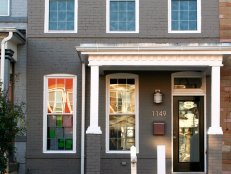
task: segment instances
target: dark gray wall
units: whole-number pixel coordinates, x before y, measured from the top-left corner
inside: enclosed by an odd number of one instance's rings
[[[129,42],[129,40],[123,40],[126,38],[132,39],[132,42],[177,42],[175,43],[184,42],[208,42],[206,41],[214,42],[218,41],[219,33],[219,25],[218,0],[202,0],[202,32],[198,34],[168,34],[168,0],[155,0],[157,1],[150,0],[140,1],[140,18],[139,23],[140,30],[138,34],[106,34],[106,0],[99,0],[95,1],[89,0],[78,0],[78,33],[70,34],[44,34],[44,12],[45,4],[44,0],[41,1],[29,0],[28,5],[28,25],[29,23],[28,32],[28,37],[67,37],[90,38],[124,38],[119,42]]]
[[[139,77],[139,154],[137,155],[138,159],[138,173],[143,174],[154,174],[157,170],[156,162],[157,154],[157,145],[166,145],[167,168],[167,172],[170,172],[171,168],[171,132],[172,128],[171,121],[171,72],[157,71],[131,71],[127,73],[137,74]],[[101,140],[102,151],[101,154],[102,159],[101,168],[101,173],[104,174],[112,173],[113,174],[130,173],[130,154],[105,154],[105,124],[106,120],[105,109],[105,76],[103,75],[100,82],[100,108],[99,112],[100,118],[100,126],[103,132]],[[153,122],[158,122],[161,121],[166,122],[165,136],[153,136]],[[158,105],[153,103],[153,95],[155,89],[161,89],[164,95],[164,102]],[[152,111],[155,110],[166,110],[167,114],[166,117],[153,117]],[[127,162],[126,167],[121,164],[122,162]],[[116,73],[120,72],[122,73],[125,71],[118,71],[112,73]],[[105,72],[105,75],[109,73],[111,72]]]
[[[78,33],[72,34],[44,34],[44,1],[29,0],[28,5],[28,49],[27,72],[27,88],[28,128],[27,133],[27,169],[32,173],[55,173],[66,173],[67,168],[69,173],[80,173],[80,153],[81,117],[81,66],[75,48],[82,43],[163,43],[172,42],[176,43],[187,42],[218,42],[219,35],[218,4],[217,0],[202,0],[202,33],[198,34],[168,34],[167,4],[167,0],[163,0],[151,1],[153,0],[140,1],[140,32],[137,34],[106,34],[106,0],[100,0],[96,1],[88,0],[79,0],[78,25]],[[138,155],[138,172],[146,174],[153,173],[156,169],[156,144],[165,144],[167,148],[167,160],[168,172],[170,172],[171,164],[171,104],[170,100],[171,94],[171,86],[170,84],[171,72],[131,72],[139,75],[140,116],[139,120],[140,128],[140,152]],[[43,76],[49,74],[55,73],[65,73],[77,75],[78,80],[77,85],[77,154],[42,154],[43,113]],[[102,174],[130,173],[129,155],[117,155],[105,154],[105,76],[101,76],[100,81],[100,118],[99,122],[103,133],[101,137],[101,144],[102,148],[101,155],[101,170]],[[162,137],[152,136],[152,122],[155,120],[162,120],[166,122],[167,127],[166,132],[166,136]],[[159,106],[153,104],[152,97],[154,90],[160,88],[165,95],[163,104]],[[167,118],[160,118],[152,117],[152,111],[158,109],[167,109]],[[86,120],[86,128],[89,124],[89,87],[87,85]],[[87,84],[89,85],[89,69],[87,69]],[[127,161],[126,167],[121,165],[121,161]],[[105,72],[106,74],[111,72]]]
[[[28,39],[27,85],[27,121],[28,125],[27,130],[27,152],[26,157],[27,169],[32,173],[54,174],[57,173],[66,173],[67,168],[69,173],[75,173],[80,171],[80,139],[81,107],[81,78],[81,66],[74,47],[77,43],[75,43],[73,39],[68,40],[52,39],[48,40],[44,39]],[[77,139],[77,154],[42,154],[42,147],[43,139],[42,135],[43,129],[43,79],[44,75],[51,74],[56,73],[64,73],[77,75]]]
[[[64,169],[68,169],[68,173],[76,173],[80,172],[80,160],[81,112],[81,65],[77,54],[75,50],[75,46],[85,42],[94,41],[96,40],[82,40],[71,38],[28,38],[27,80],[27,109],[28,121],[27,138],[27,167],[31,173],[63,173]],[[100,77],[99,124],[103,133],[101,136],[101,173],[104,174],[128,173],[130,170],[130,156],[119,154],[105,154],[105,121],[106,117],[105,112],[105,77],[107,74],[119,72],[133,73],[139,75],[139,142],[138,167],[139,173],[148,174],[156,171],[156,148],[158,144],[166,144],[167,164],[169,173],[171,169],[171,112],[171,75],[172,71],[105,71]],[[77,75],[77,154],[42,154],[42,144],[43,140],[42,136],[43,128],[43,76],[49,74],[64,73]],[[152,125],[153,121],[164,121],[166,124],[166,136],[152,136]],[[90,95],[89,91],[90,79],[90,68],[87,68],[86,93],[86,129],[89,125],[89,102]],[[164,95],[164,102],[160,105],[153,104],[153,94],[155,89],[161,89]],[[166,118],[152,116],[152,110],[166,110],[167,114]],[[210,87],[210,83],[207,83],[207,92],[209,95]],[[125,167],[120,164],[124,161],[128,162]],[[211,79],[208,77],[208,81]],[[209,105],[207,104],[208,110]]]

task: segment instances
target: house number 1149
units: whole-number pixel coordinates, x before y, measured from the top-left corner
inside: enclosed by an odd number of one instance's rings
[[[153,117],[166,117],[167,113],[166,110],[154,110],[153,112],[152,110]]]

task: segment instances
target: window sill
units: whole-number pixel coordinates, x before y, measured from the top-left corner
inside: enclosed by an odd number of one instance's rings
[[[173,34],[190,34],[197,33],[201,33],[201,31],[199,30],[189,30],[185,31],[187,30],[184,30],[180,31],[168,31],[168,33]]]
[[[45,151],[42,153],[47,154],[73,154],[77,152],[75,151]]]

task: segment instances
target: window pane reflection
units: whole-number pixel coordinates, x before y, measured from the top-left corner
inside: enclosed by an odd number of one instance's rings
[[[135,79],[128,79],[122,78],[120,79],[110,79],[109,94],[110,94],[109,113],[109,150],[130,150],[130,146],[135,145]]]
[[[134,113],[135,111],[135,83],[134,79],[111,79],[110,84],[110,113]]]
[[[199,162],[199,119],[198,104],[194,101],[180,101],[179,104],[179,162]]]
[[[133,115],[127,116],[129,115],[112,115],[114,116],[110,116],[110,126],[109,124],[110,130],[110,150],[130,150],[130,147],[135,144],[135,116]]]
[[[47,150],[73,150],[73,79],[65,78],[48,78],[48,91],[47,95],[48,97],[48,101],[47,112],[48,110],[47,119]]]
[[[174,78],[174,88],[177,89],[190,89],[201,88],[202,86],[202,78]]]

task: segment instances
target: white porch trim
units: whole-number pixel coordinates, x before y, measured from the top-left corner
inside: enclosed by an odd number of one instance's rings
[[[220,126],[220,67],[218,66],[213,66],[211,70],[211,127],[209,127],[208,132],[208,134],[223,134],[222,128]]]
[[[211,77],[212,81],[211,88],[211,126],[208,131],[208,134],[222,134],[222,130],[220,126],[220,67],[224,65],[222,63],[224,55],[231,55],[231,45],[215,44],[201,44],[197,43],[193,44],[184,44],[180,45],[174,44],[120,44],[116,45],[104,44],[84,44],[78,47],[76,47],[77,51],[80,51],[82,55],[88,55],[89,66],[91,66],[91,80],[91,86],[95,88],[91,90],[91,94],[95,94],[91,97],[91,101],[90,126],[87,131],[87,133],[91,132],[95,132],[101,133],[100,127],[98,127],[98,85],[99,67],[102,66],[127,67],[125,66],[136,67],[165,67],[211,67]]]
[[[167,55],[121,55],[123,54],[117,55],[106,55],[102,54],[104,55],[90,55],[88,59],[89,61],[89,65],[92,66],[222,66],[222,56],[220,55]]]
[[[101,128],[98,125],[98,120],[99,108],[98,110],[99,102],[99,66],[91,66],[91,81],[90,85],[91,89],[90,90],[90,125],[87,130],[86,133],[87,134],[102,134]]]

